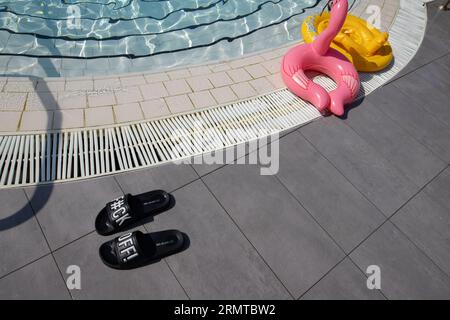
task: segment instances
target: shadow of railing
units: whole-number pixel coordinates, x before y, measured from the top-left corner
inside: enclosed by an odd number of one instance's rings
[[[49,200],[54,190],[54,182],[50,181],[43,185],[39,185],[29,188],[35,188],[31,197],[28,198],[29,202],[14,214],[0,220],[0,231],[11,229],[25,222],[33,217],[29,212],[28,205],[30,205],[35,215],[39,213]],[[21,78],[26,77],[40,86],[34,93],[38,96],[48,115],[52,115],[52,118],[47,118],[46,132],[59,133],[62,124],[63,116],[55,117],[53,112],[60,110],[59,105],[54,93],[48,85],[44,78],[38,77],[31,75],[20,75]],[[50,63],[45,63],[47,60],[37,59],[44,71],[45,69],[48,76],[53,76],[61,72]],[[49,48],[47,49],[58,56],[59,52],[56,47]],[[40,165],[46,161],[45,155],[42,155],[40,161]],[[10,78],[15,77],[7,75]],[[39,42],[39,38],[35,40]]]

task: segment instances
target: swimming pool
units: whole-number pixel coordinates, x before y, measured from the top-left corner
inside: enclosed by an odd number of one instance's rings
[[[0,0],[0,68],[2,75],[67,76],[105,75],[130,72],[155,71],[177,66],[197,64],[211,61],[232,59],[241,55],[282,45],[288,42],[300,39],[299,25],[305,16],[320,11],[327,1],[322,0],[18,0],[10,1]]]

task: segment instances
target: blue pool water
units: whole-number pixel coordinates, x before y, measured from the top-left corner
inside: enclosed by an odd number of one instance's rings
[[[306,15],[319,12],[327,1],[322,0],[14,0],[10,1],[0,0],[0,69],[2,75],[63,76],[105,75],[118,73],[161,70],[170,67],[204,63],[210,61],[231,59],[240,55],[279,46],[288,42],[300,39],[299,25]]]

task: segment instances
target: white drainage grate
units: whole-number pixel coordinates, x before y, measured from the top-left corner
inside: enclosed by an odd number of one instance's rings
[[[321,116],[314,107],[293,95],[286,88],[272,93],[246,101],[183,115],[178,115],[158,120],[114,127],[34,134],[12,135],[0,136],[0,188],[64,181],[100,176],[154,165],[170,161],[178,160],[238,144],[307,123]],[[390,39],[395,55],[395,61],[389,70],[374,74],[361,74],[362,88],[358,97],[366,95],[388,81],[411,60],[422,41],[426,25],[426,9],[417,1],[401,0],[400,8],[390,32]],[[330,91],[335,87],[334,82],[325,77],[319,76],[314,79]]]
[[[308,122],[321,116],[315,108],[294,96],[287,91],[283,90],[248,101],[206,110],[191,114],[180,115],[164,119],[116,127],[78,131],[57,132],[32,135],[16,135],[0,137],[0,186],[26,185],[57,181],[61,181],[92,177],[149,166],[169,161],[177,160],[241,143]]]

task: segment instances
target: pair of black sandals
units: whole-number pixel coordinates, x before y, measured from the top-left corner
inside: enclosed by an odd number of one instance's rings
[[[177,230],[163,231],[145,234],[140,231],[129,232],[101,245],[99,252],[101,258],[104,263],[111,268],[124,270],[136,268],[157,262],[166,257],[182,251],[186,248],[188,239],[185,234]],[[101,235],[108,236],[120,232],[126,231],[152,220],[154,216],[168,210],[174,206],[175,202],[173,196],[162,190],[157,190],[134,196],[130,194],[125,195],[106,204],[105,208],[101,210],[96,219],[95,224],[96,231]]]

